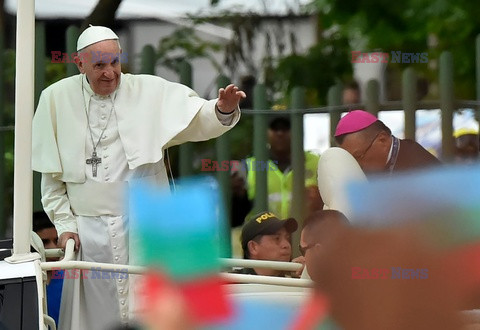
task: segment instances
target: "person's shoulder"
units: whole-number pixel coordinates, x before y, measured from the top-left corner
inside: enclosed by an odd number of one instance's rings
[[[317,154],[310,151],[305,151],[304,154],[305,154],[305,158],[307,161],[312,160],[318,161],[320,159],[320,155]]]
[[[64,78],[50,85],[43,90],[44,94],[60,92],[64,93],[66,89],[73,88],[81,85],[81,75],[79,74],[77,75],[76,75]]]
[[[422,145],[415,141],[410,139],[401,139],[400,141],[400,145],[401,149],[403,147],[410,148],[414,150],[425,152],[430,154]]]
[[[422,145],[415,141],[410,139],[401,139],[400,142],[400,152],[402,152],[402,148],[411,156],[416,156],[416,160],[420,162],[426,162],[429,164],[441,164],[441,161],[438,159],[426,149]]]
[[[155,85],[160,85],[171,84],[174,82],[171,82],[161,77],[153,75],[147,74],[138,74],[122,73],[121,84],[124,85],[139,85],[137,84],[150,86]]]

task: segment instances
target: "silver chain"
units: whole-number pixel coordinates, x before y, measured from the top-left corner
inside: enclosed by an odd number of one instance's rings
[[[114,105],[115,99],[112,100],[112,107],[110,111],[109,116],[105,125],[102,130],[98,140],[96,144],[94,142],[92,131],[89,121],[89,111],[88,111],[85,99],[83,77],[82,78],[82,94],[85,112],[86,112],[87,120],[87,124],[89,131],[91,140],[93,147],[93,153],[97,154],[96,153],[96,150],[107,127],[114,109]],[[110,98],[111,100],[111,96],[109,96]],[[116,99],[116,94],[115,97]]]

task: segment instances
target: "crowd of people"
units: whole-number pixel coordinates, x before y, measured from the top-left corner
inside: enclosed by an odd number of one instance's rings
[[[117,34],[108,28],[91,25],[78,37],[77,50],[85,55],[77,63],[80,74],[62,80],[48,87],[42,92],[33,123],[33,170],[42,173],[42,202],[46,214],[55,228],[37,227],[36,232],[46,240],[47,231],[59,240],[56,246],[64,249],[67,239],[74,239],[78,260],[127,265],[130,261],[129,232],[129,216],[123,192],[128,184],[143,179],[158,184],[169,184],[163,156],[168,147],[190,141],[200,141],[217,137],[234,127],[240,118],[239,101],[247,95],[234,84],[221,88],[216,99],[204,100],[188,87],[155,76],[122,74],[120,60],[95,61],[87,54],[96,53],[122,54]],[[241,246],[244,259],[296,262],[303,266],[298,272],[287,272],[255,267],[235,269],[233,273],[263,276],[311,278],[318,290],[328,296],[330,314],[337,324],[346,329],[454,329],[458,321],[448,312],[460,306],[463,291],[442,280],[424,288],[384,286],[377,287],[371,282],[356,286],[345,279],[350,264],[357,262],[374,267],[389,258],[407,262],[415,253],[413,246],[424,246],[408,231],[371,233],[354,228],[341,210],[325,210],[318,184],[317,168],[320,156],[305,151],[305,220],[291,218],[292,183],[290,125],[289,118],[279,116],[272,119],[268,127],[269,158],[268,185],[268,209],[257,213],[251,208],[255,195],[255,170],[232,173],[233,224],[241,228]],[[335,143],[353,157],[367,176],[381,173],[389,175],[404,171],[438,166],[442,163],[415,141],[395,137],[387,126],[375,116],[363,110],[353,110],[342,117],[335,130]],[[59,329],[82,329],[103,330],[117,323],[127,324],[132,317],[131,296],[133,280],[118,278],[95,280],[78,278],[64,280],[59,321]],[[470,162],[478,159],[479,147],[478,132],[464,131],[455,133],[456,162]],[[439,286],[445,288],[445,297],[451,300],[428,310],[421,309],[434,297]],[[352,83],[343,94],[345,102],[358,103],[360,97],[358,85]],[[293,254],[292,235],[301,227],[298,257]],[[385,290],[391,293],[391,301],[375,302],[377,290]],[[426,248],[415,258],[430,265],[430,250]],[[402,239],[413,243],[401,254]],[[392,326],[392,319],[404,318],[400,326]],[[413,304],[409,312],[403,313],[409,303]],[[58,313],[58,307],[52,307],[52,313]],[[246,162],[256,162],[252,156]],[[368,300],[363,306],[357,302]],[[49,240],[45,247],[53,246]],[[438,264],[431,264],[432,271]]]

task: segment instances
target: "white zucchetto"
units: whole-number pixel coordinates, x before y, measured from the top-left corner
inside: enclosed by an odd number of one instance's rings
[[[78,39],[77,44],[77,51],[79,51],[90,45],[94,44],[101,41],[108,40],[119,40],[118,36],[109,28],[102,26],[94,26],[90,25],[89,27],[82,32]]]

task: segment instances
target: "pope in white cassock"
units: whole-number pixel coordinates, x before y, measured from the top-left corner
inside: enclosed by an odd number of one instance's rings
[[[90,26],[79,36],[76,50],[84,54],[77,64],[81,74],[64,79],[48,87],[42,92],[33,122],[33,146],[32,165],[34,170],[42,173],[42,202],[45,210],[57,229],[60,247],[64,248],[67,240],[71,238],[75,240],[79,260],[123,264],[129,263],[127,202],[124,196],[128,183],[140,178],[161,184],[169,184],[163,158],[164,150],[170,146],[189,141],[200,141],[217,137],[229,130],[238,122],[240,115],[238,103],[246,94],[233,85],[220,89],[218,99],[204,100],[188,87],[155,76],[122,74],[119,59],[121,50],[117,35],[110,29],[98,26]],[[59,328],[64,330],[73,329],[105,330],[113,324],[128,321],[131,311],[129,299],[129,282],[127,278],[109,279],[99,279],[90,272],[87,279],[65,280],[62,299]]]

